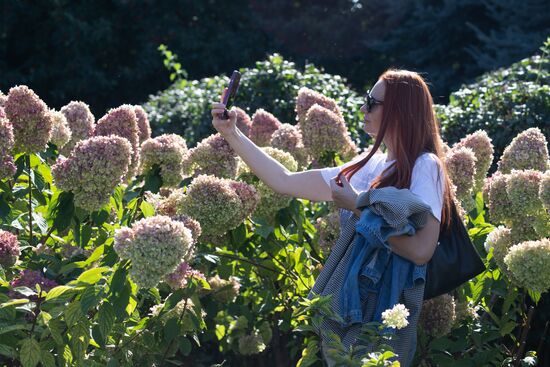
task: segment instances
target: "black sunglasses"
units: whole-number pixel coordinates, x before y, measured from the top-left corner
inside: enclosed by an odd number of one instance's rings
[[[371,90],[368,90],[365,96],[365,104],[366,102],[367,112],[369,113],[371,112],[373,107],[378,104],[381,105],[383,105],[383,101],[380,101],[371,96],[370,91]]]

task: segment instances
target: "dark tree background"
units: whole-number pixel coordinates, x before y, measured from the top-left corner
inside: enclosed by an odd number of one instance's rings
[[[356,90],[362,91],[370,86],[384,69],[391,67],[409,68],[426,74],[437,102],[445,103],[450,92],[487,70],[507,65],[535,52],[550,32],[550,16],[547,0],[371,0],[279,0],[275,1],[247,0],[222,1],[218,0],[110,0],[51,0],[47,1],[13,0],[0,0],[0,89],[5,92],[13,85],[28,84],[52,107],[58,108],[72,100],[78,99],[87,102],[96,116],[123,103],[142,103],[152,94],[171,85],[158,48],[159,44],[165,44],[174,52],[191,79],[228,73],[235,68],[251,66],[271,53],[277,52],[300,65],[310,61],[330,73],[343,75]]]

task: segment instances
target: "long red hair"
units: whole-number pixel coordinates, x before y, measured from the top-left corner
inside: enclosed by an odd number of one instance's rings
[[[340,185],[340,175],[344,174],[348,180],[372,158],[383,141],[385,134],[392,138],[392,145],[394,149],[395,161],[372,181],[370,188],[378,188],[393,186],[400,189],[405,188],[410,188],[412,172],[416,160],[422,153],[429,152],[435,154],[439,159],[444,176],[444,194],[440,228],[448,228],[450,222],[452,197],[451,184],[444,161],[443,142],[440,135],[439,125],[434,111],[432,98],[429,89],[424,80],[419,74],[410,71],[390,69],[383,73],[380,77],[385,83],[384,101],[381,125],[373,146],[365,158],[343,169],[338,176],[337,181]]]

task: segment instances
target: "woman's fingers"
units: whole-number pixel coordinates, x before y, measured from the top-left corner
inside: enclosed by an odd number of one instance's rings
[[[223,115],[224,110],[223,108],[221,109],[213,109],[212,108],[211,113],[213,117],[219,117],[222,113]]]

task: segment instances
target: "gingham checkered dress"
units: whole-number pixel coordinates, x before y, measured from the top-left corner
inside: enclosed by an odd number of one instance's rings
[[[348,266],[350,261],[350,256],[353,251],[355,232],[355,226],[359,219],[356,215],[347,210],[340,210],[341,229],[340,235],[312,289],[311,298],[314,294],[332,295],[332,309],[340,315],[340,303],[338,302]],[[408,289],[403,290],[399,301],[409,310],[408,327],[396,330],[395,337],[388,343],[398,355],[397,360],[405,367],[409,366],[415,354],[417,333],[417,324],[423,301],[424,283],[420,281],[420,284]],[[335,321],[327,319],[322,323],[322,329],[332,331],[341,337],[342,342],[346,348],[355,343],[355,339],[359,334],[362,324],[354,324],[348,327],[343,327]],[[369,292],[366,298],[362,300],[363,316],[363,323],[372,321],[376,305],[377,293]],[[397,220],[405,220],[403,211],[395,209],[392,212]],[[400,202],[399,209],[408,204]],[[331,361],[324,355],[326,361],[331,366]],[[359,196],[358,207],[362,207]],[[326,341],[323,337],[323,347]],[[376,350],[376,344],[371,348]],[[395,200],[400,199],[395,196]]]

